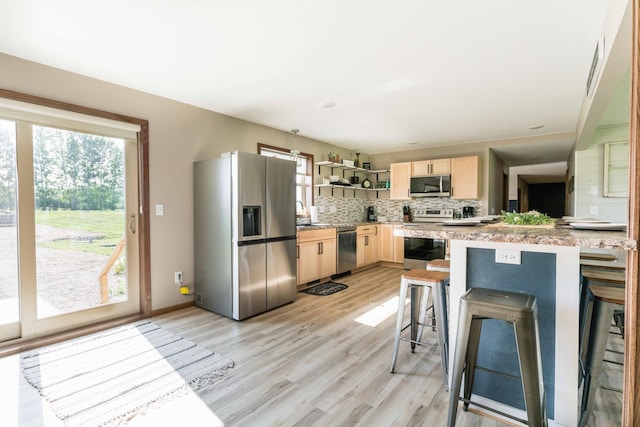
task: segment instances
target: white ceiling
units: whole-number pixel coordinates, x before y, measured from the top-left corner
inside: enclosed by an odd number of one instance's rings
[[[369,154],[472,142],[533,137],[529,157],[559,146],[570,147],[574,141],[566,133],[575,132],[593,52],[600,34],[607,0],[462,0],[458,1],[318,0],[227,1],[181,0],[114,0],[97,2],[82,0],[2,0],[0,19],[0,52],[86,75],[286,131],[299,127],[300,135]],[[536,136],[559,134],[558,141],[548,137],[536,145]],[[334,108],[319,108],[322,102],[335,102]],[[545,124],[541,130],[529,130],[529,125]]]

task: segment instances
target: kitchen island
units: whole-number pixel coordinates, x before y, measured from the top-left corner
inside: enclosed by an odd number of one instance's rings
[[[440,224],[408,224],[393,233],[398,236],[448,239],[450,243],[451,274],[450,279],[450,342],[455,343],[460,297],[472,286],[525,292],[534,295],[538,300],[540,335],[545,387],[550,426],[576,426],[578,422],[578,362],[579,262],[581,250],[608,250],[614,253],[636,249],[636,242],[627,238],[626,232],[574,230],[568,226],[556,226],[552,228],[520,227],[501,226],[497,224],[484,224],[473,226],[447,226]],[[507,376],[519,376],[518,362],[512,328],[504,322],[489,320],[483,326],[478,362],[478,366],[505,374],[501,375],[484,370],[477,371],[472,400],[495,408],[515,417],[526,419],[521,383]]]

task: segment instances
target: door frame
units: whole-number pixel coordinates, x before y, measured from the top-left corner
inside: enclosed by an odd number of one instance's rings
[[[140,300],[138,313],[114,319],[43,337],[11,340],[0,344],[0,357],[59,341],[83,335],[151,316],[150,245],[149,180],[149,125],[147,120],[137,118],[54,100],[3,89],[0,89],[0,98],[4,98],[57,109],[72,112],[138,125],[140,129],[138,136],[138,200],[137,228],[139,267],[139,275],[138,279]]]
[[[639,258],[637,250],[627,252],[625,310],[625,325],[624,349],[622,426],[640,426],[640,358],[636,356],[640,350],[640,323],[638,317],[640,313],[639,299],[640,295],[639,284]],[[632,6],[632,46],[631,71],[631,96],[629,142],[628,230],[628,237],[638,242],[640,238],[640,167],[638,160],[640,153],[640,9],[640,0],[634,0]]]

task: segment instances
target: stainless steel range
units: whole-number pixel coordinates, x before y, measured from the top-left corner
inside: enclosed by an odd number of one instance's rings
[[[425,269],[428,261],[435,259],[444,259],[446,252],[446,240],[442,239],[416,238],[405,237],[404,242],[404,269]],[[453,209],[432,210],[424,209],[414,210],[413,216],[413,224],[418,225],[421,223],[436,223],[444,220],[453,218]],[[405,225],[411,225],[412,223],[406,223]]]
[[[444,220],[453,218],[453,209],[431,210],[423,209],[419,209],[414,211],[413,218],[413,222],[426,223],[442,222]]]

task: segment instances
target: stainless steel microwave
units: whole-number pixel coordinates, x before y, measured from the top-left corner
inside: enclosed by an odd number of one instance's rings
[[[410,193],[411,197],[449,197],[451,189],[451,175],[436,175],[434,176],[412,177],[410,179]]]

